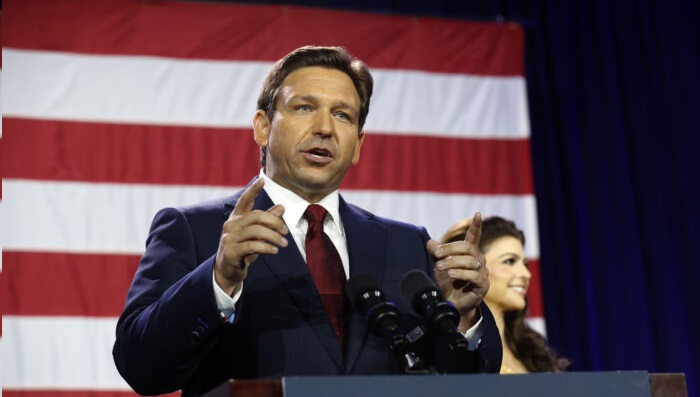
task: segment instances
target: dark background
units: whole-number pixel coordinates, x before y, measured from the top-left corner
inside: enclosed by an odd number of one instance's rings
[[[685,372],[690,396],[697,396],[700,367],[700,305],[697,293],[700,289],[700,243],[698,199],[700,138],[700,3],[695,0],[635,1],[594,0],[462,1],[365,1],[297,0],[246,3],[285,4],[404,15],[430,16],[463,20],[514,21],[524,26],[526,38],[526,74],[530,110],[532,155],[537,197],[543,296],[548,338],[561,354],[573,360],[572,371],[647,370],[651,372]]]

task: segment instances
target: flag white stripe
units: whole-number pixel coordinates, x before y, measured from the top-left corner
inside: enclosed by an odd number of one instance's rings
[[[3,389],[64,389],[131,390],[120,377],[113,362],[111,352],[115,337],[116,318],[52,317],[3,316]]]
[[[114,365],[111,353],[117,318],[56,317],[5,316],[3,320],[2,361],[2,385],[4,390],[27,390],[31,389],[68,390],[130,390],[129,386],[120,377]],[[529,318],[528,321],[536,327],[541,318]]]
[[[530,327],[542,335],[546,337],[546,328],[545,319],[542,317],[527,317],[525,320]]]
[[[149,226],[157,210],[170,206],[180,206],[231,195],[241,187],[170,186],[46,181],[11,179],[3,181],[4,198],[3,214],[8,226],[2,228],[1,239],[6,250],[21,251],[31,250],[69,252],[139,254],[143,252]],[[523,228],[528,237],[527,256],[538,257],[537,229],[535,196],[529,195],[517,196],[495,195],[448,194],[419,192],[365,191],[340,191],[347,200],[378,215],[426,227],[431,235],[437,240],[456,220],[470,216],[480,210],[484,216],[496,214],[512,219]]]
[[[3,372],[4,359],[2,358],[6,357],[6,355],[4,351],[4,346],[3,339],[4,338],[0,337],[0,397],[2,396],[2,391],[4,387],[5,382],[3,374],[6,372]]]
[[[483,217],[494,215],[505,217],[514,221],[524,232],[528,239],[528,243],[526,247],[526,255],[531,258],[539,258],[539,247],[535,196],[531,195],[512,196],[504,195],[446,194],[422,192],[353,191],[341,192],[346,200],[378,215],[392,219],[426,227],[432,238],[439,240],[447,229],[459,220],[473,216],[475,212],[480,211]]]
[[[371,110],[364,130],[394,133],[465,138],[505,139],[526,138],[530,137],[525,80],[522,76],[508,77],[480,76],[373,69],[372,73],[375,80],[375,90],[372,97]]]
[[[5,116],[60,120],[147,124],[250,128],[260,86],[271,64],[260,62],[188,60],[140,56],[84,55],[69,53],[22,50],[2,48],[6,72],[10,77],[5,81],[3,111]],[[522,76],[510,77],[481,76],[373,69],[376,87],[365,130],[390,133],[483,138],[525,138],[529,136],[525,80]]]

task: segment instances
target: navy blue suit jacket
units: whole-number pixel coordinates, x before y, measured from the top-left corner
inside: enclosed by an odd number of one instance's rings
[[[161,210],[154,219],[143,256],[129,291],[125,308],[118,322],[113,354],[119,373],[140,394],[158,394],[183,389],[183,396],[196,396],[231,378],[241,379],[312,375],[368,374],[395,374],[400,372],[386,340],[368,332],[361,313],[351,310],[347,322],[345,355],[340,349],[310,273],[291,235],[287,236],[290,244],[275,255],[262,255],[250,266],[233,324],[224,321],[216,304],[212,281],[213,264],[223,226],[242,191],[232,197],[184,208]],[[346,202],[340,197],[340,211],[348,245],[351,275],[362,272],[370,274],[387,295],[387,299],[397,304],[403,315],[404,330],[408,331],[420,319],[403,300],[400,289],[400,279],[409,270],[420,269],[432,276],[432,260],[424,247],[428,237],[426,229],[378,217]],[[481,304],[485,330],[480,348],[473,356],[473,372],[497,372],[500,366],[501,346],[496,325],[486,306]],[[254,208],[265,210],[274,205],[263,190],[256,200]]]

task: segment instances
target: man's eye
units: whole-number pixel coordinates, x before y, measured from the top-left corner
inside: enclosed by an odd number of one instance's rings
[[[337,118],[344,122],[351,123],[351,124],[356,122],[357,118],[350,113],[342,112],[337,112],[336,115]]]
[[[308,105],[300,105],[295,108],[295,109],[299,111],[303,111],[304,112],[312,110],[310,109],[312,108]]]

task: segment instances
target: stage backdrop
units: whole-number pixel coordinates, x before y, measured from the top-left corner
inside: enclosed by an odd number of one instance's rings
[[[111,354],[115,326],[155,212],[161,207],[182,205],[231,194],[247,183],[258,170],[258,150],[252,138],[251,123],[259,87],[272,62],[302,44],[340,45],[367,62],[376,80],[360,164],[351,169],[341,190],[346,199],[378,214],[425,226],[436,239],[453,223],[476,212],[512,218],[527,234],[526,250],[534,276],[529,298],[533,323],[543,330],[538,261],[538,227],[530,155],[530,135],[523,65],[523,30],[516,24],[474,23],[280,6],[251,6],[209,3],[64,0],[60,1],[6,0],[2,15],[3,136],[1,141],[3,178],[2,223],[3,264],[0,293],[2,305],[2,385],[6,396],[124,396],[132,394],[114,369]]]

